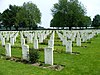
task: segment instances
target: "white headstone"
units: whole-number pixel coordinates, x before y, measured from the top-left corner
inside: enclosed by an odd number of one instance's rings
[[[23,37],[21,40],[21,45],[25,45],[25,39]]]
[[[62,40],[63,46],[67,44],[67,38],[63,38],[63,42]]]
[[[54,40],[49,40],[48,43],[48,47],[54,47]]]
[[[6,55],[7,57],[11,57],[11,44],[9,43],[8,42],[5,46],[6,51]]]
[[[43,36],[41,32],[39,39],[39,43],[42,43],[43,41]]]
[[[81,38],[79,37],[77,37],[76,42],[77,46],[81,46]]]
[[[38,39],[34,39],[34,49],[38,49]]]
[[[45,54],[45,64],[48,64],[53,65],[53,48],[51,47],[52,48],[49,47],[44,49],[45,51],[44,50]]]
[[[34,33],[34,38],[37,39],[37,32]]]
[[[22,45],[22,58],[25,60],[29,61],[29,46],[27,45]]]
[[[66,50],[67,53],[72,53],[72,41],[67,41]]]
[[[31,33],[30,32],[29,37],[30,43],[32,43],[33,39],[33,37]]]
[[[5,46],[5,38],[2,37],[2,46]]]
[[[9,41],[9,34],[7,34],[7,41]]]
[[[52,40],[54,40],[55,31],[54,33],[54,30],[50,38]]]
[[[12,37],[11,36],[10,41],[10,42],[13,47],[14,43],[14,38]]]
[[[23,34],[24,33],[20,32],[20,37],[23,38]]]
[[[16,42],[16,36],[14,36],[14,42]]]

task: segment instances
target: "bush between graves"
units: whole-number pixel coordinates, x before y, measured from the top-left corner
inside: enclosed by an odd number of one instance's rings
[[[29,59],[30,63],[34,63],[38,62],[39,57],[39,53],[37,49],[31,48],[29,50]]]

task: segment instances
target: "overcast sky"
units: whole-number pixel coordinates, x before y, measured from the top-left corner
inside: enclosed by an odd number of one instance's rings
[[[51,11],[50,10],[53,6],[53,4],[58,2],[58,0],[0,0],[0,11],[1,13],[6,9],[8,8],[10,4],[13,5],[19,5],[19,6],[23,5],[24,2],[33,1],[31,2],[35,3],[40,10],[42,14],[41,22],[41,26],[45,27],[49,27],[50,26],[50,22],[52,18]],[[91,20],[96,14],[100,14],[100,0],[79,0],[85,7],[87,10],[87,15],[91,17]]]

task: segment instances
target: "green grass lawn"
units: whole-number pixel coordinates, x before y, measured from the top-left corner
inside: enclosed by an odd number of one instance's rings
[[[100,75],[100,35],[97,36],[99,37],[93,37],[95,38],[91,39],[91,43],[82,43],[82,47],[77,47],[75,43],[74,44],[73,48],[73,52],[77,52],[81,53],[79,55],[71,54],[67,54],[65,53],[66,49],[66,47],[64,46],[62,46],[62,43],[56,34],[55,37],[56,35],[55,39],[54,56],[54,64],[58,64],[63,65],[65,66],[63,70],[59,71],[55,71],[51,69],[47,69],[33,66],[30,64],[25,64],[13,61],[6,60],[4,59],[0,59],[0,75]],[[15,45],[12,49],[12,56],[19,57],[21,58],[22,54],[21,56],[21,51],[20,40],[18,36],[17,41],[16,43],[15,41]],[[45,62],[44,61],[44,51],[39,51],[40,57],[39,61]],[[2,47],[1,45],[1,41],[0,44],[0,53],[5,54],[5,47]],[[42,48],[46,47],[48,45],[45,45],[39,44],[39,47]],[[30,47],[34,46],[32,45],[34,44],[29,44]],[[58,45],[59,43],[59,47]],[[58,52],[55,52],[56,51]]]

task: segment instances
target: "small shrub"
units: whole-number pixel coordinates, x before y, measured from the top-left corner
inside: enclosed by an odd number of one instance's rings
[[[29,59],[30,63],[34,63],[38,62],[39,57],[39,53],[38,50],[32,48],[32,49],[29,50]]]
[[[44,48],[39,48],[38,51],[44,51]]]

